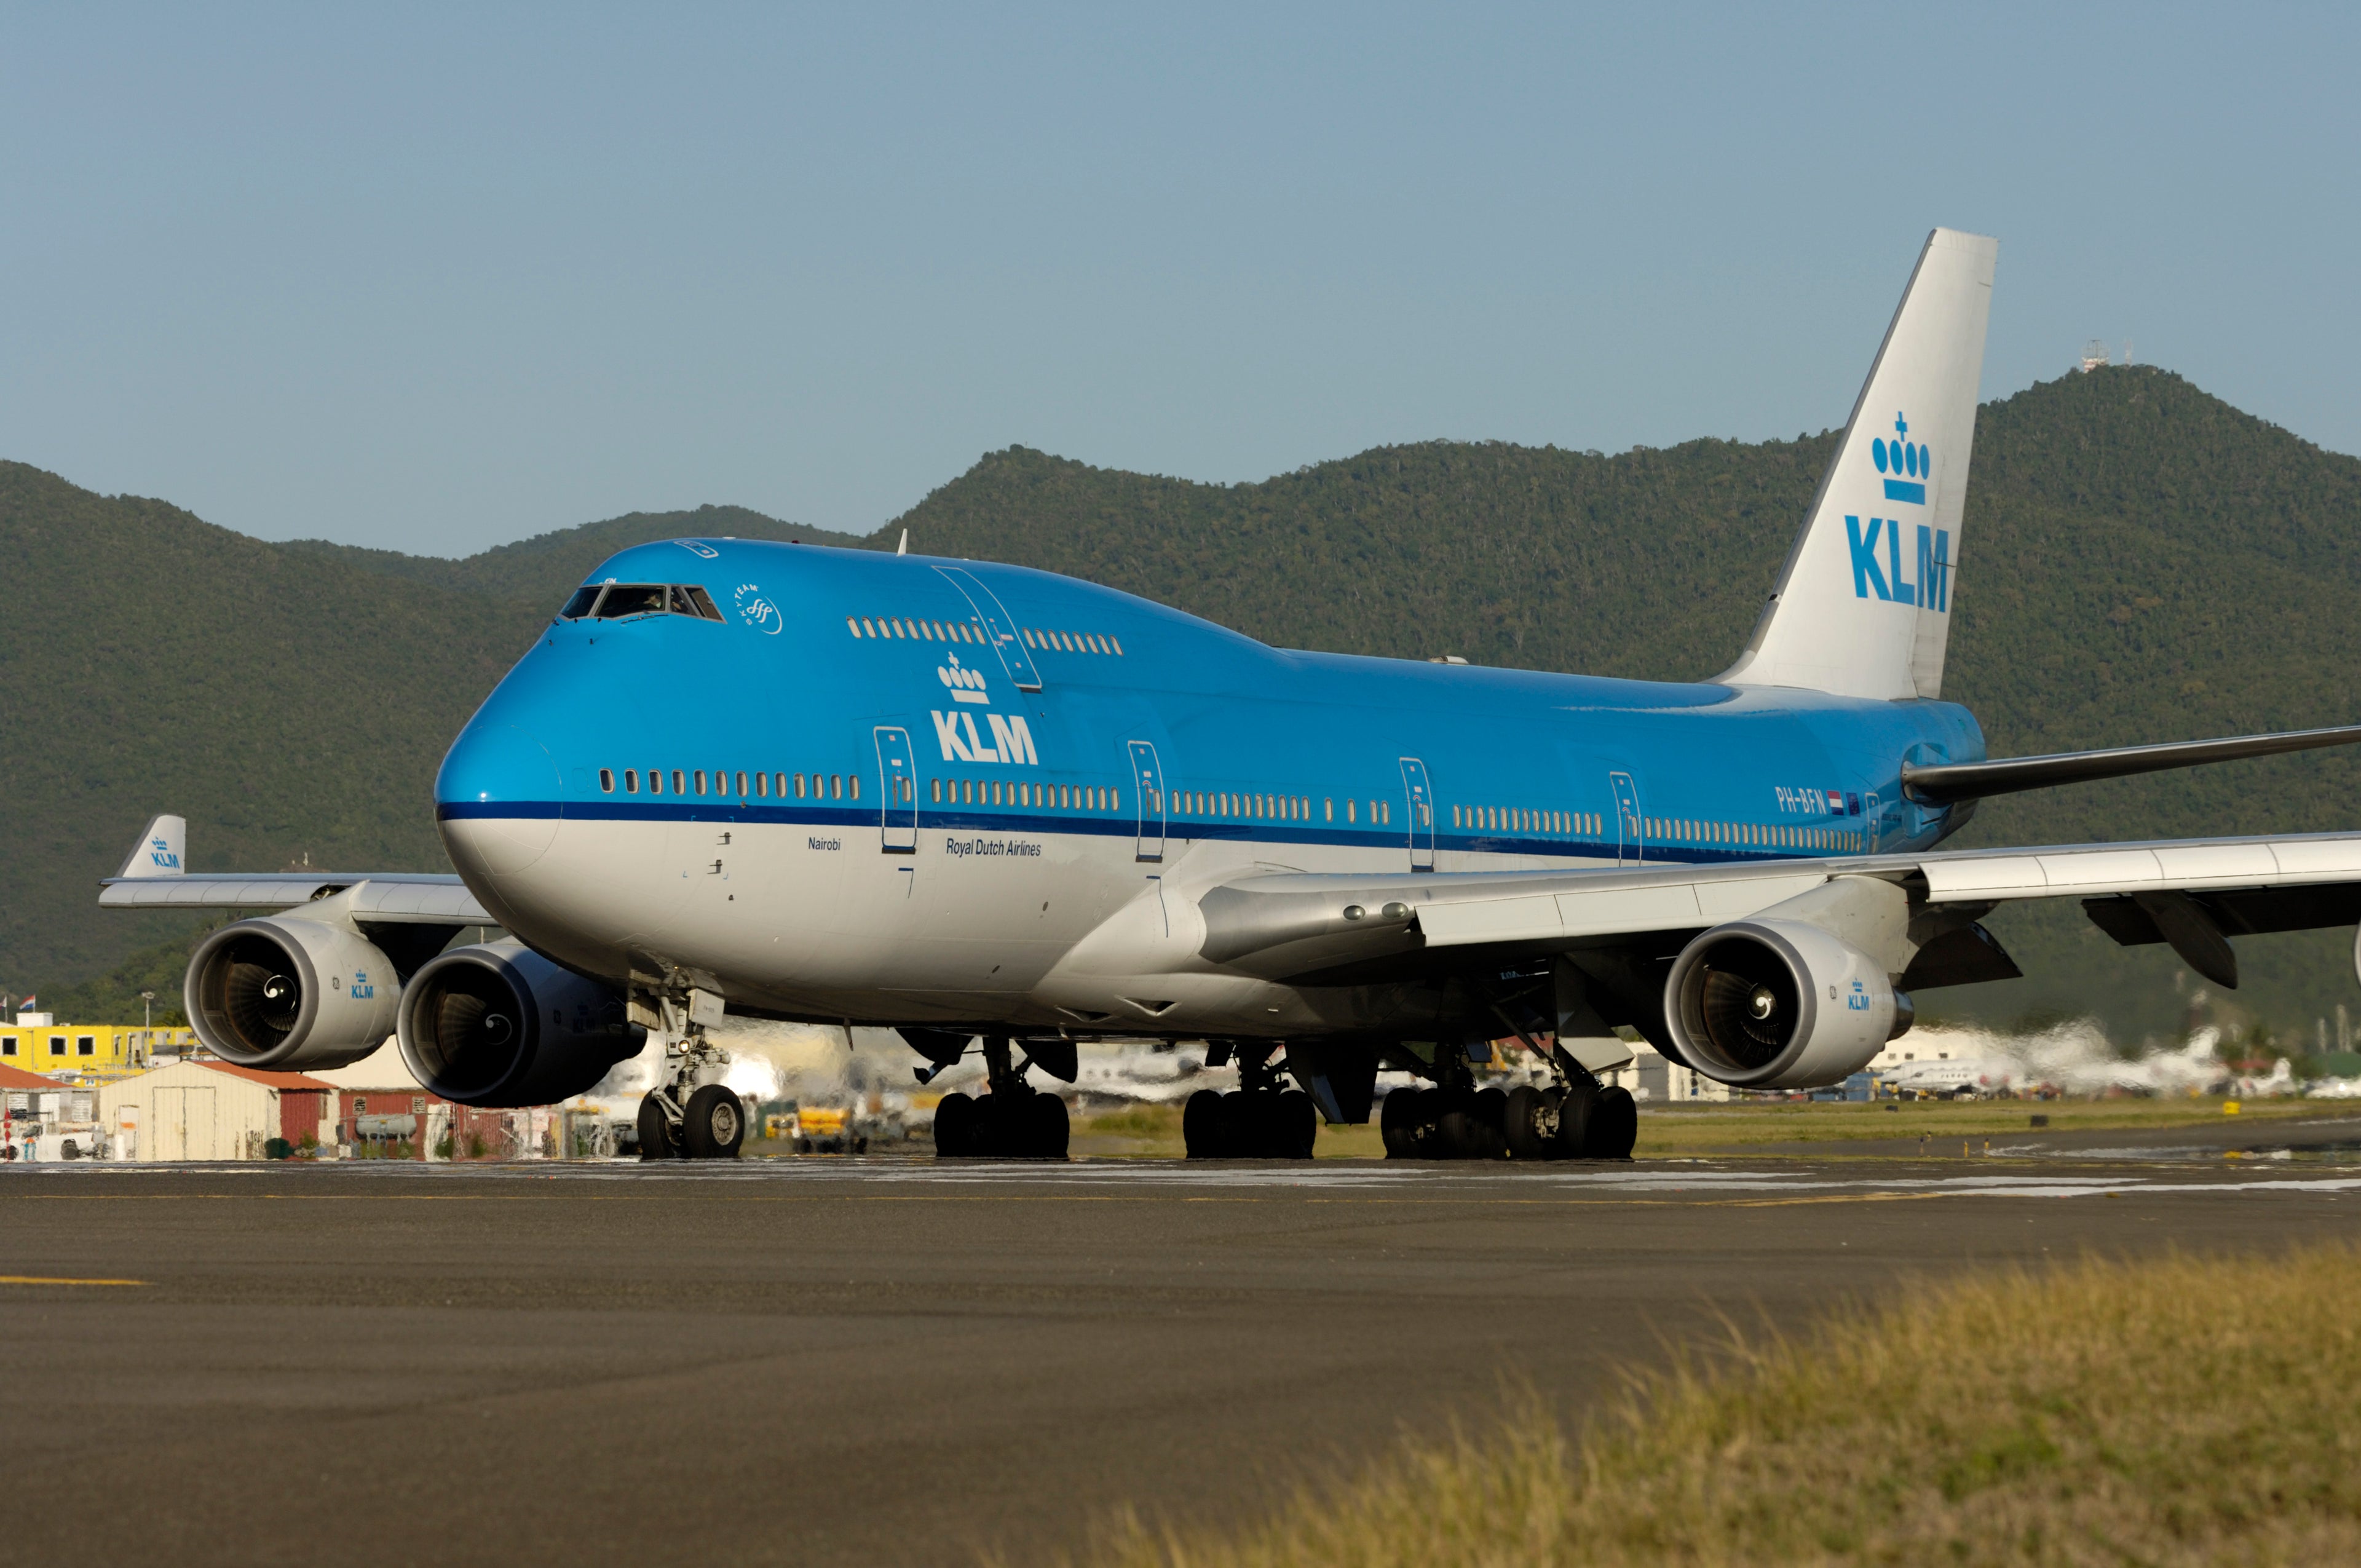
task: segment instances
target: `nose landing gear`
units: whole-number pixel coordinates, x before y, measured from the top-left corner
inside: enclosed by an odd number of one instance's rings
[[[636,1127],[642,1158],[736,1159],[746,1132],[747,1117],[741,1099],[723,1083],[697,1083],[701,1072],[729,1066],[730,1055],[708,1040],[704,1023],[667,997],[656,1003],[667,1026],[664,1080],[642,1099]]]

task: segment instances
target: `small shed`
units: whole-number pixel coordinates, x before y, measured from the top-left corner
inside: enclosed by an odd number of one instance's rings
[[[269,1139],[334,1141],[334,1087],[302,1074],[249,1069],[203,1058],[163,1068],[99,1088],[98,1120],[104,1124],[133,1135],[128,1157],[143,1160],[233,1160],[263,1158]]]

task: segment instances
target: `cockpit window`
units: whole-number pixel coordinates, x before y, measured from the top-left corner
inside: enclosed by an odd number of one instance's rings
[[[674,613],[686,614],[718,622],[723,619],[704,587],[695,585],[674,586],[671,589]]]
[[[613,620],[637,615],[664,613],[667,608],[667,590],[664,586],[651,585],[614,584],[609,586],[596,610],[596,618],[603,620]]]
[[[615,620],[643,615],[670,613],[719,622],[723,619],[706,589],[697,585],[611,584],[585,586],[577,591],[560,612],[560,619],[577,620],[588,617],[602,620]]]

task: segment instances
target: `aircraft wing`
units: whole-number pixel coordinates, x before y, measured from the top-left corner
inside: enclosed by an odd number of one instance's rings
[[[304,872],[258,874],[191,875],[184,870],[185,819],[169,815],[156,817],[116,876],[102,881],[101,905],[111,908],[183,908],[289,909],[348,892],[352,916],[360,921],[459,926],[497,924],[456,875],[446,873]]]
[[[2080,897],[2092,919],[2121,944],[2168,941],[2202,973],[2235,987],[2226,936],[2361,924],[2361,833],[2105,844],[1631,868],[1609,871],[1365,876],[1281,873],[1245,878],[1212,889],[1199,899],[1207,934],[1200,954],[1209,961],[1273,979],[1298,979],[1452,949],[1492,950],[1503,956],[1594,948],[1677,948],[1700,930],[1760,913],[1839,877],[1872,877],[1900,885],[1914,911],[1948,910],[1960,929],[2001,902]],[[1959,949],[1956,979],[1922,978],[1920,985],[2014,977],[2015,969],[1985,936],[1990,959]]]

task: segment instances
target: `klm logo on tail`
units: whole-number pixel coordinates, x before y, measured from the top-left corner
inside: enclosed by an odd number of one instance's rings
[[[1848,514],[1845,519],[1855,596],[1948,613],[1950,532],[1926,523],[1915,523],[1915,577],[1904,574],[1904,534],[1905,520],[1871,516],[1864,526],[1860,516]],[[1883,479],[1884,499],[1925,506],[1933,456],[1927,445],[1907,442],[1907,422],[1898,411],[1893,442],[1880,438],[1872,442],[1872,459]]]
[[[151,839],[150,857],[152,863],[160,871],[178,872],[181,869],[178,855],[173,853],[167,839],[159,837]]]

